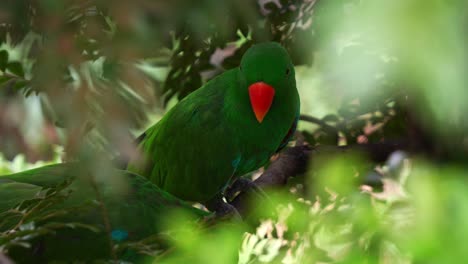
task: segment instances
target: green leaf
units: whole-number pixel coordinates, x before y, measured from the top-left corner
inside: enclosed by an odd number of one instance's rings
[[[19,80],[15,82],[14,88],[15,90],[19,90],[25,88],[28,84],[29,83],[25,80]]]
[[[6,50],[2,50],[1,52],[0,50],[0,70],[5,71],[8,61],[8,52]]]
[[[11,76],[0,76],[0,87],[5,86],[9,81],[13,79]]]
[[[12,73],[19,77],[25,78],[24,77],[24,71],[21,63],[19,62],[12,62],[7,64],[7,69]]]

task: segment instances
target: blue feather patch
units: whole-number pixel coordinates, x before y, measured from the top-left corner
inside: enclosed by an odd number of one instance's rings
[[[232,161],[232,163],[231,163],[234,169],[238,169],[237,168],[241,160],[241,156],[240,154],[237,158]]]
[[[126,240],[128,237],[128,232],[124,230],[118,229],[116,229],[111,232],[111,236],[112,240],[119,242]]]

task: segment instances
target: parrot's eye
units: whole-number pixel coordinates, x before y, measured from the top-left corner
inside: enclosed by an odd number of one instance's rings
[[[286,75],[289,75],[290,71],[290,69],[288,67],[286,70]]]

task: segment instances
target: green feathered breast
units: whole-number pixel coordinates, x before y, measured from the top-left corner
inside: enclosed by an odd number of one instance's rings
[[[164,190],[184,200],[206,202],[220,192],[233,180],[265,164],[269,158],[288,142],[295,129],[299,112],[299,96],[296,88],[293,65],[286,51],[278,43],[263,43],[251,47],[243,57],[240,67],[228,71],[213,79],[181,101],[173,108],[155,125],[148,129],[139,145],[143,158],[131,161],[128,169],[146,177]],[[266,84],[274,89],[274,98],[263,120],[259,121],[254,112],[255,102],[249,94],[249,87],[259,83]]]

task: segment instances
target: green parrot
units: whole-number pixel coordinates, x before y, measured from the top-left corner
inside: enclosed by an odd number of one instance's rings
[[[222,211],[230,206],[222,201],[223,193],[230,184],[240,177],[266,164],[270,157],[286,146],[295,132],[300,110],[300,100],[296,86],[294,66],[286,50],[279,43],[269,42],[255,45],[249,48],[243,56],[239,67],[227,71],[214,78],[179,102],[158,122],[140,136],[138,147],[143,157],[133,159],[126,169],[146,177],[162,189],[184,200],[198,202],[206,205],[209,210]]]
[[[30,221],[30,225],[34,225],[36,229],[49,228],[57,223],[78,223],[93,226],[97,230],[75,227],[62,228],[41,235],[31,241],[33,247],[29,248],[14,246],[8,250],[8,255],[19,263],[40,263],[54,261],[89,261],[99,259],[112,259],[110,248],[110,241],[114,244],[138,241],[166,230],[162,230],[164,216],[176,209],[182,210],[196,219],[202,219],[210,213],[194,208],[189,204],[163,191],[143,177],[126,171],[118,170],[106,171],[109,180],[104,181],[90,180],[88,170],[84,169],[84,164],[78,163],[65,163],[46,166],[10,175],[0,176],[0,247],[2,247],[2,234],[17,225],[18,219],[12,218],[8,221],[7,216],[10,209],[17,207],[22,202],[27,202],[47,195],[45,189],[58,186],[68,179],[72,182],[59,192],[69,196],[50,206],[40,206],[40,210],[33,214],[50,215],[35,221]],[[123,250],[116,257],[127,261],[140,262],[146,257],[131,250]],[[65,209],[71,212],[61,214]],[[99,199],[96,193],[96,189],[99,193]],[[104,219],[103,211],[107,215]]]

